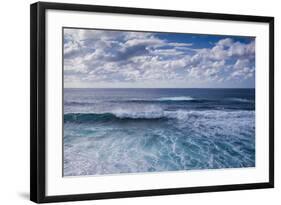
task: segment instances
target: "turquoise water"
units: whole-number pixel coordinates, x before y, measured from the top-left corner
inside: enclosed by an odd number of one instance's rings
[[[145,172],[210,169],[255,167],[255,89],[250,89],[64,89],[64,175],[69,176],[111,174]]]

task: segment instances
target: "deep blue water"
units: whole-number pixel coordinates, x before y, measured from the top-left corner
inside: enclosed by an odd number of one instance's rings
[[[108,174],[165,171],[251,167],[255,167],[255,89],[64,89],[64,176]]]

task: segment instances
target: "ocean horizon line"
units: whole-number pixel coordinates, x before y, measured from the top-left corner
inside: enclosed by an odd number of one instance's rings
[[[177,88],[169,87],[165,88],[161,87],[150,88],[152,87],[146,88],[148,87],[132,88],[122,87],[118,88],[114,87],[62,87],[65,89],[255,89],[255,87],[251,87],[247,88],[249,87],[243,88],[239,87],[235,88],[200,88],[196,87],[192,88],[188,87],[190,88]]]

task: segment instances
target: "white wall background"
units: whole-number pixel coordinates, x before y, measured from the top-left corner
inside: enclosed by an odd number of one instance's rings
[[[0,14],[0,24],[1,22],[0,40],[0,139],[0,204],[32,204],[29,200],[29,4],[35,2],[29,0],[25,1],[21,0],[1,1]],[[280,7],[277,0],[233,0],[229,1],[223,0],[194,0],[190,1],[184,0],[140,0],[136,1],[124,0],[86,0],[82,1],[74,0],[60,0],[61,2],[119,6],[152,8],[194,11],[226,13],[256,15],[266,15],[275,17],[275,77],[276,81],[275,86],[275,119],[276,123],[275,138],[276,189],[272,189],[211,193],[168,196],[135,198],[77,202],[72,202],[67,204],[95,204],[106,205],[112,204],[119,205],[133,204],[137,205],[144,204],[214,204],[218,205],[223,204],[276,204],[280,201],[281,187],[281,180],[280,176],[281,170],[281,165],[279,156],[281,156],[281,142],[280,138],[281,132],[281,112],[280,108],[281,100],[281,92],[278,91],[281,86],[281,72],[279,69],[281,62],[279,56],[281,47],[280,43],[281,29],[281,16]]]

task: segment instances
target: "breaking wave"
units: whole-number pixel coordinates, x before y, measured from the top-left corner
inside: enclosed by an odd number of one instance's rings
[[[64,122],[72,122],[76,123],[91,122],[106,122],[113,121],[130,120],[134,121],[139,120],[164,120],[173,119],[182,120],[186,120],[190,118],[209,119],[218,119],[223,120],[223,118],[229,118],[231,115],[231,118],[241,118],[249,116],[249,117],[254,115],[254,111],[225,111],[219,110],[197,111],[192,110],[188,111],[184,110],[170,111],[144,111],[134,112],[127,110],[121,110],[105,113],[69,113],[64,115]]]

